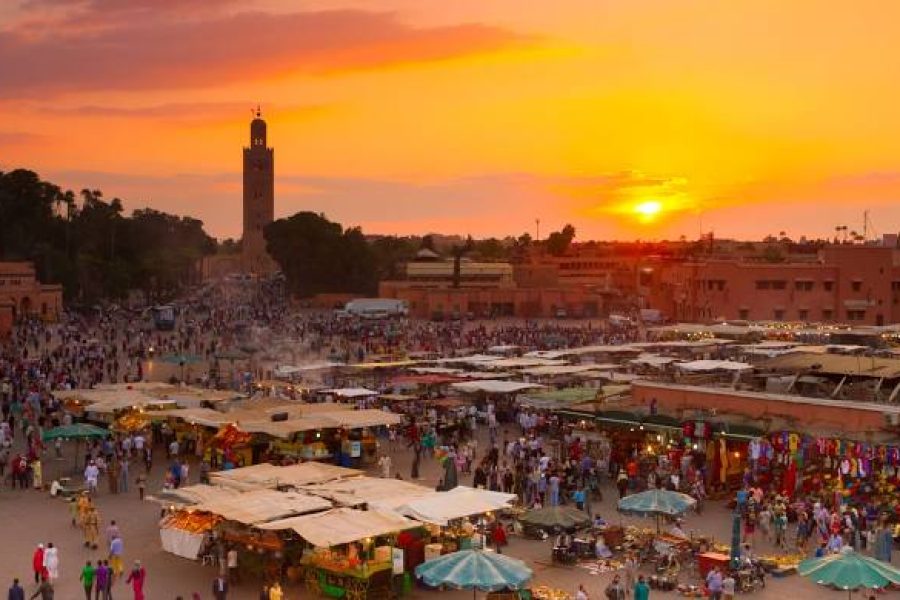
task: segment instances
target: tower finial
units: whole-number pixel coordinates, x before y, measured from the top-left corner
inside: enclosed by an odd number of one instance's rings
[[[257,106],[256,112],[256,116],[257,118],[261,118],[261,111],[259,103]]]

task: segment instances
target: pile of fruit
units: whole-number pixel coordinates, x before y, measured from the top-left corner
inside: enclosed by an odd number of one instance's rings
[[[767,566],[774,568],[788,568],[795,567],[807,557],[801,553],[791,553],[793,554],[777,555],[769,555],[760,557],[760,562]]]
[[[191,533],[204,533],[212,529],[222,520],[220,516],[203,513],[191,513],[183,511],[178,511],[164,518],[160,523],[161,528],[184,530]]]
[[[148,416],[143,413],[135,412],[130,412],[117,419],[113,427],[114,430],[125,432],[132,432],[139,431],[146,428],[150,420]]]
[[[565,591],[559,589],[551,588],[547,586],[539,586],[532,589],[532,595],[535,600],[572,600],[571,594]]]

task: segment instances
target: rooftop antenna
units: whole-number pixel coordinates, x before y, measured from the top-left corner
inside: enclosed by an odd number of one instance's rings
[[[536,220],[535,218],[536,228],[536,241],[540,241],[540,220],[538,217]]]

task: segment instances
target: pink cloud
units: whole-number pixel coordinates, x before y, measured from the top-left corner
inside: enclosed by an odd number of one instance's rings
[[[386,13],[346,10],[281,14],[254,12],[223,14],[212,11],[213,17],[185,19],[178,16],[124,19],[111,28],[81,29],[71,20],[23,29],[10,28],[0,31],[0,72],[4,73],[0,95],[12,98],[40,96],[48,91],[115,89],[195,88],[238,81],[251,81],[294,72],[319,74],[445,59],[492,51],[527,41],[525,37],[504,29],[477,24],[422,28],[413,27]]]

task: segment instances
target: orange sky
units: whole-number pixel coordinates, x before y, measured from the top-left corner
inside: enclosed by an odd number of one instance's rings
[[[147,206],[198,216],[217,237],[240,234],[240,149],[246,142],[251,107],[261,102],[276,155],[276,215],[311,209],[374,233],[452,233],[501,236],[534,230],[538,217],[544,233],[571,221],[581,238],[671,238],[713,230],[717,236],[757,237],[785,230],[791,235],[828,236],[838,223],[861,229],[863,209],[869,209],[879,234],[900,229],[900,4],[888,0],[822,4],[819,0],[578,0],[442,0],[13,0],[0,3],[0,169],[27,167],[71,188],[93,187],[123,198],[128,208]],[[661,208],[654,216],[634,211],[647,204]]]

